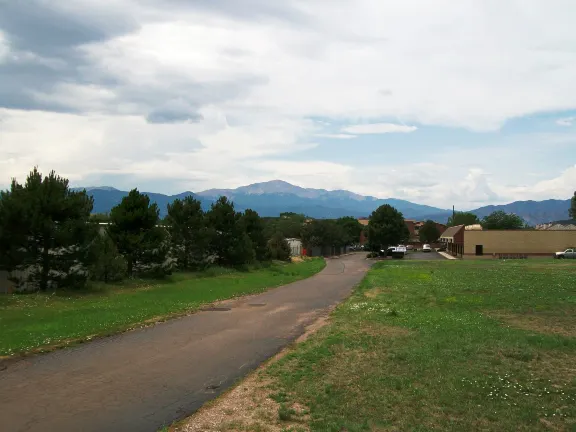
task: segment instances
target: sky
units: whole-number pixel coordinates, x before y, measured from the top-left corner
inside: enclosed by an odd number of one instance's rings
[[[213,188],[230,188],[278,178],[303,187],[347,190],[381,198],[393,197],[438,207],[467,209],[519,200],[568,199],[576,188],[576,3],[572,0],[125,0],[77,0],[66,2],[46,0],[0,0],[0,187],[7,187],[14,176],[21,182],[35,165],[46,174],[53,169],[76,186],[110,186],[171,194]]]

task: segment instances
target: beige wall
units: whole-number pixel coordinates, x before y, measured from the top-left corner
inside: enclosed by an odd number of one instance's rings
[[[476,245],[483,245],[484,255],[500,254],[541,254],[545,255],[564,250],[569,247],[576,247],[576,231],[521,230],[515,231],[496,230],[492,231],[465,231],[464,238],[464,252],[466,256],[475,255]]]

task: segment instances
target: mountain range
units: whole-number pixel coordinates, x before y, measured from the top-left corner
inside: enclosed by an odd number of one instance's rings
[[[303,188],[280,180],[267,181],[233,189],[212,189],[197,193],[185,192],[173,196],[156,193],[145,192],[153,202],[158,204],[162,217],[166,214],[168,204],[177,199],[192,196],[200,201],[204,209],[209,209],[211,204],[221,196],[225,196],[233,201],[237,210],[242,211],[250,208],[256,211],[262,216],[274,217],[283,212],[301,213],[314,218],[336,218],[345,216],[366,217],[374,210],[384,204],[389,204],[402,212],[406,219],[424,220],[431,219],[444,224],[453,211],[393,198],[381,199],[371,196],[364,196],[345,190],[330,191],[322,189]],[[481,218],[497,210],[517,214],[530,224],[544,223],[567,218],[570,200],[548,200],[544,201],[521,201],[508,204],[482,207],[471,211]],[[107,213],[129,193],[107,186],[97,187],[75,188],[79,190],[84,189],[94,197],[94,213]]]

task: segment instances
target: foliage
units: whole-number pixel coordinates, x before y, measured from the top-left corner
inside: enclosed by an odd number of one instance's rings
[[[53,171],[45,178],[35,167],[28,176],[25,185],[20,185],[13,179],[10,190],[1,192],[0,201],[0,266],[10,272],[12,279],[19,288],[24,284],[42,291],[68,286],[79,287],[86,281],[88,274],[87,268],[89,243],[95,234],[94,226],[88,222],[93,205],[93,199],[84,192],[77,192],[70,190],[68,180],[57,176]]]
[[[345,245],[345,238],[344,229],[333,220],[322,219],[324,220],[313,220],[303,226],[302,231],[302,242],[305,247],[336,247]]]
[[[404,242],[408,239],[410,234],[403,217],[402,213],[391,206],[386,204],[381,206],[371,214],[368,229],[368,236],[371,248],[384,248]]]
[[[287,397],[281,402],[290,407],[296,402],[310,411],[302,426],[307,430],[361,431],[378,430],[411,431],[530,431],[545,430],[572,431],[576,422],[576,382],[573,374],[567,374],[567,368],[573,368],[576,357],[576,316],[574,312],[574,290],[573,273],[550,259],[518,262],[486,261],[421,261],[383,262],[375,264],[350,299],[333,313],[328,325],[305,344],[298,344],[290,354],[267,368],[268,376],[262,380],[274,382],[274,391]]]
[[[437,226],[435,222],[431,220],[427,220],[424,224],[419,231],[419,237],[421,242],[426,243],[432,243],[437,241],[441,234],[439,231]]]
[[[286,213],[281,213],[279,218],[264,218],[265,227],[264,230],[264,235],[266,239],[270,239],[276,232],[282,233],[285,238],[300,238],[303,225],[307,219],[305,215],[288,212]]]
[[[148,196],[140,193],[137,189],[133,189],[127,196],[123,198],[120,204],[112,209],[110,216],[111,223],[108,227],[108,233],[119,251],[124,257],[127,263],[127,274],[132,277],[135,272],[139,272],[157,275],[167,274],[171,272],[172,268],[171,262],[168,256],[168,237],[165,230],[157,226],[159,219],[159,212],[156,203],[151,204]]]
[[[177,260],[178,268],[185,270],[202,268],[207,264],[208,256],[208,249],[210,240],[205,215],[200,202],[191,196],[188,196],[182,200],[177,199],[171,204],[167,204],[168,214],[165,220],[170,237],[173,253]]]
[[[90,268],[90,273],[93,280],[102,281],[106,283],[120,281],[125,277],[127,269],[126,261],[119,253],[114,243],[107,233],[107,231],[96,236],[90,248],[91,260],[92,264]]]
[[[449,217],[447,223],[448,228],[452,226],[467,225],[465,226],[471,225],[480,224],[480,220],[476,214],[469,212],[460,212],[456,211],[454,215]]]
[[[0,356],[28,352],[38,347],[98,335],[108,335],[160,317],[174,317],[200,309],[204,305],[225,299],[263,292],[271,288],[309,277],[323,269],[326,263],[321,259],[310,259],[301,263],[281,264],[274,263],[259,270],[244,272],[214,267],[195,273],[176,273],[159,282],[147,280],[131,279],[115,285],[95,285],[91,291],[51,295],[42,293],[34,296],[10,295],[0,296],[0,311],[1,321]]]
[[[256,260],[263,261],[267,259],[268,250],[266,238],[264,232],[264,224],[258,213],[250,209],[247,209],[242,216],[241,221],[244,231],[246,232],[252,243],[254,250]]]
[[[357,219],[353,217],[343,217],[336,220],[336,224],[341,227],[343,236],[342,240],[342,244],[346,245],[350,245],[359,243],[360,237],[361,232],[363,231],[363,227]]]
[[[504,230],[521,229],[525,227],[525,223],[523,219],[518,215],[505,213],[504,211],[496,211],[483,218],[482,222],[482,226],[484,229],[495,230]]]
[[[251,241],[245,231],[241,221],[242,215],[234,210],[234,205],[225,197],[221,197],[211,206],[211,210],[207,214],[207,218],[211,231],[211,246],[212,252],[216,257],[216,261],[222,265],[230,265],[235,266],[247,264],[254,260],[255,256]]]
[[[291,255],[291,249],[287,241],[281,233],[275,233],[272,237],[268,242],[267,247],[269,257],[273,260],[288,261]]]
[[[569,215],[572,219],[576,219],[576,192],[575,190],[574,195],[571,200],[571,206],[569,210]]]
[[[90,215],[90,221],[96,223],[107,223],[110,221],[110,217],[108,213],[94,213]]]

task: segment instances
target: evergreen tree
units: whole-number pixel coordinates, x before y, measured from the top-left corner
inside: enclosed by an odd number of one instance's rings
[[[571,206],[569,210],[569,215],[572,219],[576,219],[576,192],[575,190],[574,195],[571,199]]]
[[[123,257],[119,253],[114,242],[105,231],[96,237],[91,247],[92,263],[90,270],[92,279],[102,281],[106,283],[122,280],[126,274],[126,262]]]
[[[453,216],[448,217],[447,226],[470,225],[480,224],[480,220],[476,214],[469,212],[455,212]]]
[[[108,228],[108,233],[119,251],[125,259],[127,264],[127,272],[130,277],[136,272],[160,276],[171,272],[173,263],[169,256],[169,237],[165,229],[157,226],[159,219],[159,211],[156,203],[151,204],[148,196],[140,193],[136,188],[123,198],[120,204],[112,209],[110,215],[110,224]]]
[[[208,225],[211,231],[211,251],[216,257],[216,261],[222,265],[230,265],[234,266],[249,263],[254,260],[255,255],[251,240],[245,232],[241,219],[241,214],[236,212],[233,204],[225,197],[221,197],[211,206],[211,210],[207,214]]]
[[[267,245],[268,253],[271,259],[274,260],[289,261],[291,254],[291,249],[286,239],[282,234],[283,233],[278,232],[272,236]]]
[[[94,225],[90,223],[90,216],[93,206],[93,199],[84,192],[71,191],[67,180],[56,175],[53,171],[45,177],[35,168],[27,178],[26,182],[22,187],[14,180],[9,191],[4,191],[0,200],[0,250],[0,261],[2,266],[12,273],[12,279],[20,286],[26,282],[31,287],[44,291],[66,286],[79,286],[86,281],[88,274],[87,266],[89,259],[88,248],[95,235]],[[16,276],[17,272],[26,276]]]
[[[244,229],[251,241],[254,249],[256,260],[263,261],[267,259],[268,251],[267,242],[264,233],[264,224],[257,212],[249,209],[244,212],[242,219],[242,223]]]
[[[392,206],[385,204],[376,209],[371,215],[368,227],[369,231],[368,235],[371,249],[386,248],[393,245],[396,245],[407,240],[410,234],[403,217],[402,213],[397,210]]]
[[[208,246],[209,240],[208,231],[206,225],[206,218],[200,202],[192,197],[188,196],[182,200],[177,199],[172,204],[168,204],[168,215],[166,218],[167,228],[170,235],[173,252],[177,260],[178,267],[185,270],[192,269],[196,269],[205,265],[208,255]]]

